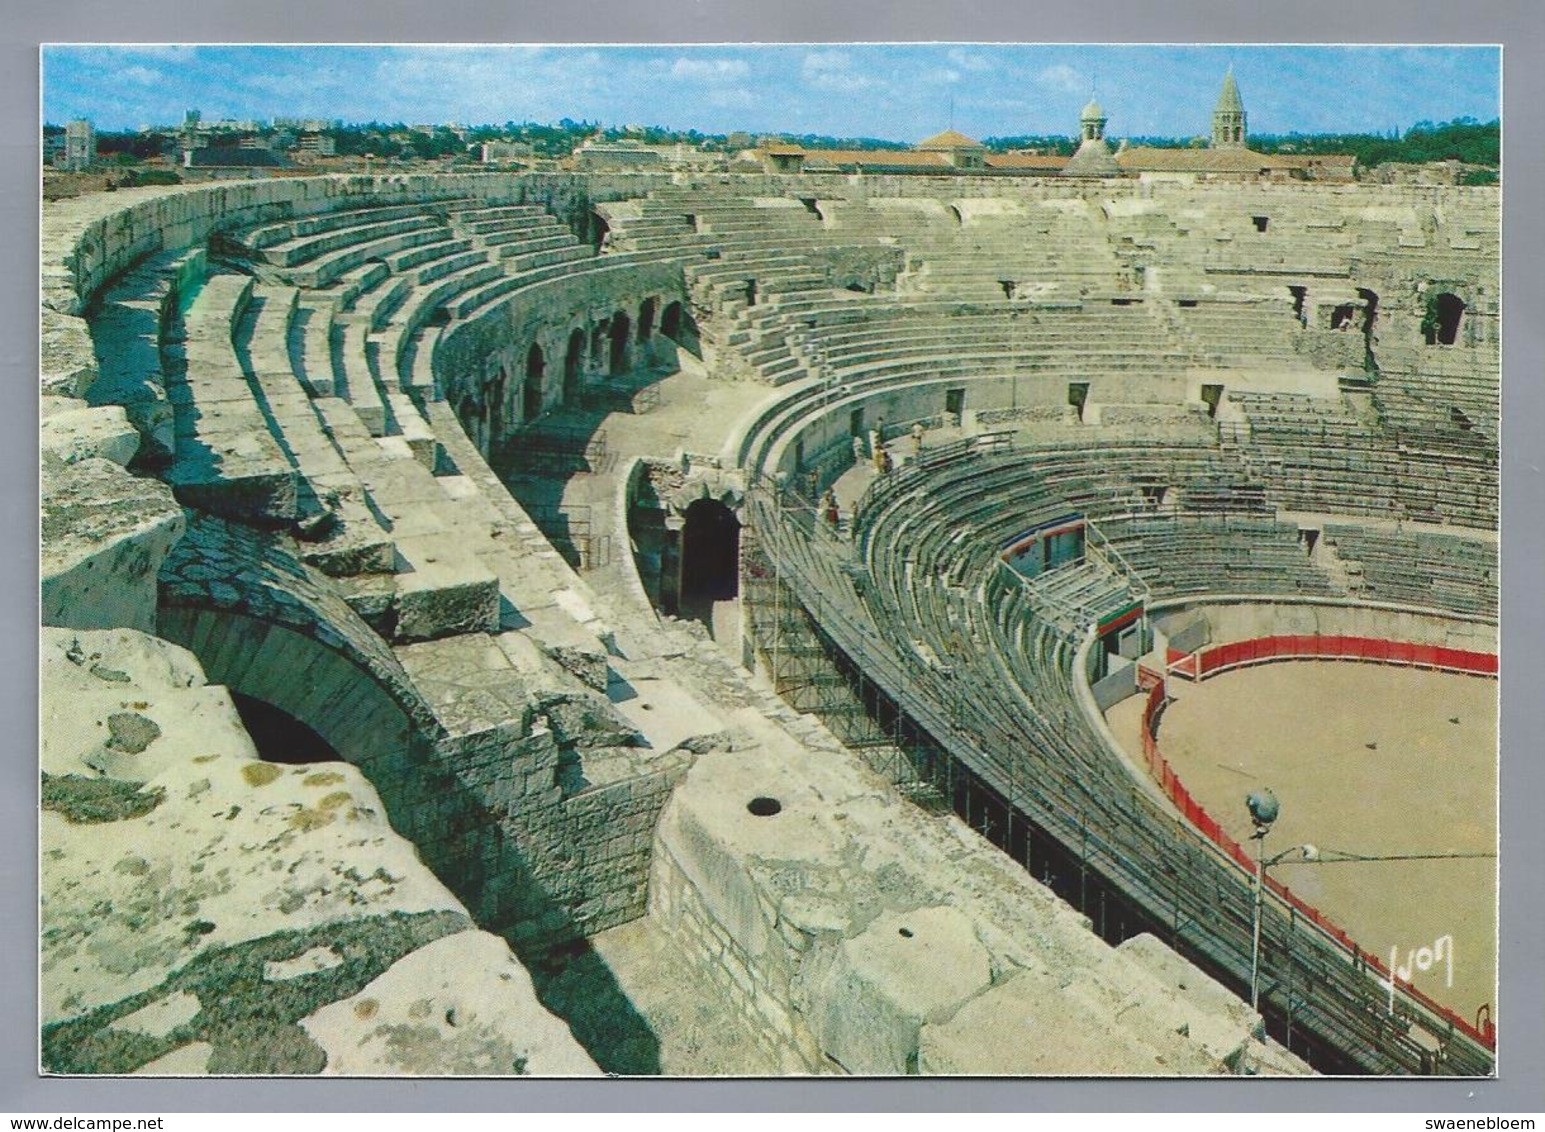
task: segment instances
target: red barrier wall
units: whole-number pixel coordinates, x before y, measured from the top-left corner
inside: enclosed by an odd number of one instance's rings
[[[1376,661],[1481,675],[1496,675],[1497,655],[1360,637],[1286,635],[1236,642],[1210,648],[1200,655],[1199,674],[1202,679],[1230,668],[1281,659],[1308,658]],[[1161,752],[1155,733],[1158,717],[1168,699],[1165,680],[1159,676],[1149,687],[1142,717],[1142,749],[1148,772],[1188,822],[1253,878],[1257,865],[1245,847],[1232,839],[1189,794]],[[1386,965],[1370,953],[1364,953],[1344,931],[1268,874],[1263,885],[1351,955],[1354,961],[1378,973],[1387,983],[1392,977]],[[1496,1030],[1488,1014],[1485,1021],[1475,1026],[1414,988],[1395,982],[1399,992],[1494,1051]]]
[[[1495,676],[1498,671],[1498,657],[1494,654],[1429,645],[1411,644],[1374,638],[1332,635],[1278,635],[1209,647],[1199,653],[1198,676],[1203,679],[1225,670],[1277,660],[1296,659],[1330,659],[1398,664],[1465,674]]]

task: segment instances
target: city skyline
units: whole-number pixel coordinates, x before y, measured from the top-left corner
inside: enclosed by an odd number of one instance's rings
[[[716,134],[737,131],[867,137],[912,143],[949,126],[975,137],[1075,133],[1078,111],[1092,95],[1102,101],[1112,136],[1204,136],[1223,75],[1232,66],[1255,134],[1389,132],[1427,121],[1500,118],[1500,49],[1493,46],[1397,46],[852,44],[313,46],[271,45],[46,45],[42,50],[42,120],[54,124],[85,116],[104,132],[178,123],[191,107],[210,119],[323,118],[350,122],[463,123],[594,121],[606,126],[646,125]]]

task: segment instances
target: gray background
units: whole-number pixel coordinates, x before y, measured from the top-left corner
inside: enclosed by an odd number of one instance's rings
[[[6,109],[0,124],[0,250],[12,270],[0,274],[0,444],[13,478],[0,489],[0,524],[12,533],[0,561],[0,635],[9,671],[0,702],[11,738],[0,768],[0,1084],[0,1112],[356,1111],[647,1110],[1371,1110],[1488,1113],[1545,1109],[1545,978],[1545,846],[1538,800],[1545,797],[1540,642],[1545,626],[1539,595],[1545,524],[1540,433],[1545,365],[1545,298],[1541,284],[1545,6],[1537,0],[1286,0],[1268,7],[1222,0],[1188,3],[1121,0],[1053,6],[1016,0],[829,4],[800,0],[608,0],[536,4],[509,0],[212,0],[196,6],[171,0],[58,0],[20,12],[10,4],[0,25],[0,83]],[[863,41],[1503,43],[1504,47],[1505,232],[1504,239],[1502,827],[1500,1079],[1493,1081],[1096,1081],[1092,1080],[634,1081],[572,1083],[559,1081],[57,1080],[36,1075],[36,526],[37,49],[40,42],[471,42],[834,42]]]

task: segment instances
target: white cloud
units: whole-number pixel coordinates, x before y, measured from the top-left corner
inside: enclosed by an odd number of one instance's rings
[[[144,86],[153,86],[166,81],[163,73],[157,70],[137,65],[123,68],[116,73],[116,79]]]
[[[804,57],[801,70],[802,77],[806,84],[817,89],[844,92],[852,92],[867,89],[875,85],[872,79],[859,73],[851,55],[845,51],[835,50],[809,51]]]
[[[1087,87],[1087,80],[1069,65],[1059,63],[1047,67],[1038,73],[1035,80],[1040,85],[1056,92],[1075,94],[1083,92]]]
[[[678,57],[673,62],[670,72],[673,78],[695,81],[712,82],[740,80],[749,74],[750,67],[744,60],[719,58],[698,58]]]

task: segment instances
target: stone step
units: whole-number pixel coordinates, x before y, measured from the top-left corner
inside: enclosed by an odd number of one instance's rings
[[[458,504],[414,455],[404,437],[371,438],[351,409],[336,401],[318,401],[325,430],[363,486],[376,509],[387,519],[397,552],[390,620],[390,636],[397,641],[424,640],[464,633],[492,631],[500,625],[499,580],[463,546]]]
[[[167,478],[181,502],[226,517],[245,520],[290,520],[298,517],[297,474],[275,438],[238,359],[232,337],[251,299],[253,280],[250,276],[224,275],[209,278],[185,314],[185,364],[180,374],[167,382],[174,415],[176,454]]]

